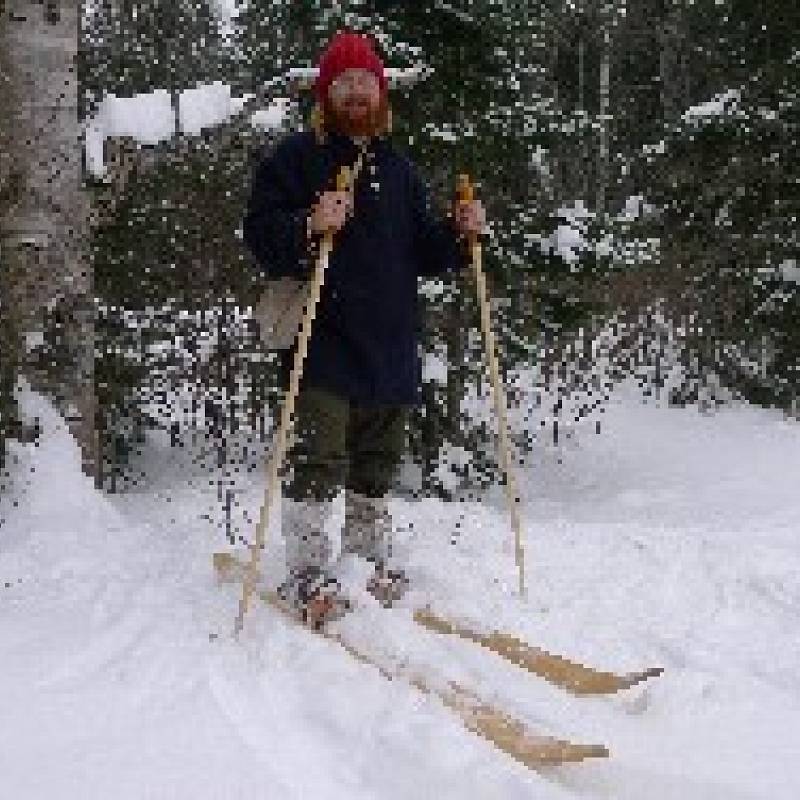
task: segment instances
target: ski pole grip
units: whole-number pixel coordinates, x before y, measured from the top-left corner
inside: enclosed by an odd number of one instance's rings
[[[465,173],[458,174],[456,186],[457,198],[459,205],[465,205],[473,202],[475,194],[474,190],[474,186],[471,181],[469,175]]]
[[[340,168],[336,178],[336,191],[346,191],[350,188],[351,174],[350,168],[345,165]]]
[[[337,173],[335,181],[335,190],[341,192],[346,192],[350,190],[352,177],[350,168],[344,164]],[[333,230],[325,231],[324,240],[329,248],[332,246],[333,238]]]

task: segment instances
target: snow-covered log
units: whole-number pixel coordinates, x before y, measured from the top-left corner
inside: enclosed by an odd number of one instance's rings
[[[179,94],[180,135],[201,135],[203,131],[213,128],[234,130],[249,126],[276,129],[280,128],[290,110],[290,99],[276,94],[282,91],[295,94],[311,89],[317,75],[317,68],[291,68],[287,73],[264,84],[256,94],[239,98],[230,96],[229,86],[219,83],[196,87]],[[107,179],[106,141],[114,137],[126,137],[138,143],[152,145],[175,136],[175,114],[168,94],[162,89],[155,89],[151,92],[128,97],[106,96],[92,119],[85,124],[85,140],[87,170],[96,177]],[[387,68],[386,73],[390,89],[407,90],[433,73],[432,68],[421,65],[407,69]]]
[[[425,65],[420,65],[409,68],[387,68],[385,72],[390,89],[402,89],[409,88],[430,76],[434,70],[430,67]],[[312,88],[318,74],[318,70],[315,66],[308,68],[293,68],[288,71],[287,77],[290,87],[301,90]]]

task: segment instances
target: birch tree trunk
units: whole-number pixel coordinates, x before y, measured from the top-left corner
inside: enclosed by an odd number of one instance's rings
[[[82,189],[82,135],[78,115],[77,62],[80,4],[53,0],[43,3],[30,0],[6,0],[0,7],[0,50],[4,106],[0,115],[0,128],[4,127],[0,157],[0,179],[8,190],[5,204],[0,205],[0,245],[4,276],[4,291],[13,310],[13,339],[19,343],[24,332],[36,327],[43,305],[58,299],[65,311],[68,363],[59,365],[64,374],[57,399],[81,448],[83,471],[97,480],[101,466],[95,424],[93,317],[91,270],[87,253],[87,201]]]

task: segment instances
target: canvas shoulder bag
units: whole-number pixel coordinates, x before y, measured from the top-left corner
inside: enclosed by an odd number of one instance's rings
[[[268,279],[266,287],[253,310],[253,314],[259,326],[260,338],[265,347],[271,350],[284,350],[291,347],[300,329],[310,295],[310,284],[308,280],[289,277]],[[362,168],[366,150],[362,147],[352,171],[352,184],[354,184]]]

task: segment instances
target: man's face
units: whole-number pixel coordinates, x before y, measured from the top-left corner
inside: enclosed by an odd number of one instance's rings
[[[381,98],[379,81],[371,71],[360,69],[348,69],[339,75],[331,84],[328,91],[329,104],[334,113],[338,126],[346,133],[353,135],[368,135],[374,127],[376,117],[379,111]]]

